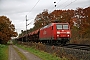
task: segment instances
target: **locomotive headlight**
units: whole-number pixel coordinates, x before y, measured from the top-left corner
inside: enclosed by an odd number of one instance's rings
[[[57,34],[59,34],[61,33],[57,31]]]
[[[70,32],[67,32],[67,34],[70,34]]]
[[[70,36],[68,35],[67,35],[68,37]]]
[[[59,37],[59,35],[56,36]]]

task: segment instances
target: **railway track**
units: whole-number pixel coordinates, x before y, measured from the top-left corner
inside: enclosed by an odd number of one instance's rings
[[[86,45],[78,44],[67,44],[63,46],[61,46],[67,48],[78,49],[83,50],[90,51],[90,45]]]
[[[64,56],[69,57],[67,58],[74,60],[74,58],[77,60],[90,60],[90,45],[86,45],[76,44],[67,44],[63,46],[57,45],[52,45],[39,43],[30,43],[27,45],[34,46],[38,49],[41,50],[42,50],[51,54],[55,54],[59,57],[63,57]],[[72,58],[73,56],[73,59]]]
[[[90,60],[90,45],[81,45],[81,44],[67,44],[63,46],[59,46],[59,45],[52,45],[52,46],[51,45],[45,45],[46,46],[46,51],[50,52],[50,53],[55,53],[55,52],[58,52],[56,53],[59,56],[65,55],[67,57],[70,58],[72,60],[76,59],[76,60]],[[53,48],[50,48],[50,47],[53,47]],[[70,56],[72,56],[71,58]],[[74,59],[73,58],[74,58]]]
[[[56,47],[63,47],[63,48],[72,48],[72,49],[86,50],[86,51],[90,51],[90,45],[83,45],[83,44],[65,44],[65,45],[54,45],[54,46],[56,46]],[[48,44],[49,46],[53,46],[53,45],[50,45]],[[47,44],[46,44],[47,45]]]

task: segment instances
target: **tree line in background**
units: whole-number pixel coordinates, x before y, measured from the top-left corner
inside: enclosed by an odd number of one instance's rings
[[[30,32],[31,32],[35,30],[39,29],[44,26],[50,24],[48,23],[57,22],[61,23],[68,22],[69,23],[71,28],[72,34],[72,39],[88,38],[90,38],[90,7],[85,8],[84,9],[82,8],[78,8],[75,10],[68,10],[70,9],[66,10],[54,10],[53,12],[49,13],[47,9],[46,9],[41,13],[38,14],[35,19],[34,27],[27,31]],[[25,34],[25,31],[24,32]]]
[[[9,18],[8,18],[5,16],[0,16],[0,44],[6,44],[11,38],[12,37],[16,37],[17,36],[17,32],[15,32],[15,27],[13,23],[12,25],[12,23]]]

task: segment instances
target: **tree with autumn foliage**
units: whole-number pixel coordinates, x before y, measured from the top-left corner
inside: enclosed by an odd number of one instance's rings
[[[89,42],[86,44],[90,44],[90,12],[89,14],[90,10],[90,7],[85,8],[84,9],[82,8],[78,8],[75,10],[68,10],[70,9],[66,10],[55,10],[49,13],[47,9],[46,9],[42,12],[37,15],[35,19],[34,26],[33,28],[28,31],[31,32],[35,30],[39,29],[46,25],[50,23],[52,23],[56,21],[59,23],[69,23],[71,28],[72,38],[71,39],[73,40],[70,40],[76,43],[78,43],[76,42],[80,43],[78,42],[82,43],[82,41],[84,45],[85,42]],[[83,41],[84,39],[88,39],[84,41]],[[81,38],[81,42],[80,40]],[[77,42],[76,41],[77,39]]]
[[[38,29],[48,24],[49,19],[50,20],[48,16],[49,16],[48,10],[46,9],[44,9],[42,13],[41,13],[36,16],[34,26],[35,24],[34,29],[34,30]]]
[[[76,8],[78,9],[74,11],[74,14],[73,19],[69,20],[72,21],[73,21],[75,27],[76,26],[78,28],[79,34],[80,36],[78,37],[83,38],[84,38],[88,37],[89,39],[90,30],[89,26],[90,28],[90,15],[89,10],[90,12],[90,7],[89,7],[84,9],[82,8]],[[87,37],[87,35],[88,35],[88,36]]]
[[[15,27],[10,20],[10,19],[5,16],[0,16],[0,44],[4,43],[8,43],[6,42],[12,38],[10,37],[16,37],[17,36],[17,32],[15,32]]]

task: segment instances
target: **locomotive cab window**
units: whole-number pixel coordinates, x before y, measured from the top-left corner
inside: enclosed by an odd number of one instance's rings
[[[57,24],[56,26],[58,31],[58,29],[69,29],[67,24],[65,25]]]
[[[68,29],[68,25],[63,25],[63,29]]]
[[[60,24],[56,25],[57,27],[57,29],[62,29],[62,25],[58,25]]]

